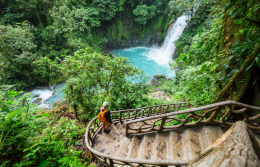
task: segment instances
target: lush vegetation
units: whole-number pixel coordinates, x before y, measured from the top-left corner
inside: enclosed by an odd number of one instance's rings
[[[18,97],[21,92],[11,91],[7,93],[0,91],[0,109],[1,113],[0,118],[1,123],[0,126],[0,154],[1,158],[0,162],[1,166],[26,166],[36,164],[43,166],[84,166],[88,163],[86,153],[76,148],[75,145],[81,145],[78,140],[84,135],[85,129],[82,125],[76,124],[76,120],[71,120],[62,117],[59,121],[55,115],[51,116],[49,112],[38,111],[38,106],[35,104],[30,104],[30,99],[29,94],[22,97]]]
[[[177,68],[177,74],[175,80],[165,82],[160,89],[171,94],[173,101],[183,99],[190,102],[194,105],[203,105],[228,99],[237,101],[241,99],[247,88],[258,84],[258,74],[260,63],[260,33],[259,29],[260,21],[260,3],[250,0],[224,0],[220,1],[202,0],[158,0],[154,1],[146,0],[94,0],[90,1],[62,0],[8,0],[10,1],[0,0],[0,116],[0,166],[85,166],[91,163],[88,159],[91,155],[85,150],[81,150],[76,146],[84,146],[81,140],[87,122],[97,114],[96,110],[106,100],[110,101],[110,110],[116,110],[128,108],[135,108],[150,105],[166,103],[162,100],[156,100],[150,97],[149,93],[153,88],[147,85],[147,80],[142,71],[131,65],[128,59],[121,57],[102,56],[102,51],[107,50],[110,42],[119,43],[123,40],[128,40],[135,34],[139,35],[139,40],[143,40],[146,35],[160,33],[160,41],[164,38],[169,24],[174,22],[177,17],[183,14],[190,16],[188,25],[184,32],[175,43],[177,47],[175,55],[177,55],[176,63],[171,64],[172,68]],[[52,110],[39,110],[36,104],[31,104],[31,97],[13,90],[26,90],[39,85],[58,82],[66,80],[64,91],[66,97],[65,103]],[[64,113],[72,114],[75,118],[64,115]],[[168,125],[179,124],[175,120]],[[138,83],[131,82],[139,79]],[[193,118],[189,118],[191,123]]]

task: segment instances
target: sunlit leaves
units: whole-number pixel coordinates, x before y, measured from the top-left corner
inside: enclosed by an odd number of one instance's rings
[[[172,14],[172,17],[170,21],[170,23],[172,23],[176,20],[177,16],[178,18],[179,16],[184,14],[188,16],[192,16],[193,15],[195,11],[194,9],[197,7],[196,2],[197,1],[191,0],[170,0],[168,4],[168,9],[166,10],[171,16]]]

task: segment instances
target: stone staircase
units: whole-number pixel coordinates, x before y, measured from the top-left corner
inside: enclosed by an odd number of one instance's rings
[[[119,123],[115,125],[113,123],[111,127],[111,132],[108,134],[104,133],[102,129],[96,136],[94,140],[94,149],[101,153],[129,159],[152,160],[169,160],[173,161],[182,160],[191,160],[197,157],[200,152],[213,143],[223,134],[223,130],[218,126],[207,126],[191,128],[186,128],[182,130],[175,131],[171,131],[156,133],[148,133],[144,135],[138,135],[132,136],[128,138],[124,136],[124,125]],[[130,126],[134,128],[137,127],[142,123],[138,122]]]
[[[260,137],[257,135],[260,131],[260,127],[253,125],[247,123],[250,121],[254,121],[259,118],[260,114],[249,118],[246,111],[256,111],[260,113],[260,108],[237,102],[231,101],[225,101],[200,107],[182,110],[178,110],[182,107],[188,106],[187,103],[177,103],[144,107],[143,108],[120,110],[111,112],[111,116],[115,123],[111,127],[111,132],[107,134],[103,132],[101,124],[97,116],[91,120],[86,129],[85,138],[86,144],[88,149],[91,153],[92,157],[110,166],[142,166],[149,167],[153,166],[196,167],[215,166],[230,166],[225,163],[237,166],[245,167],[244,162],[260,166]],[[238,114],[244,117],[241,121],[234,122],[226,121],[229,114]],[[172,120],[177,120],[180,124],[167,126]],[[175,115],[183,115],[182,119],[176,119]],[[219,113],[223,108],[228,108],[224,113]],[[222,120],[216,118],[217,114],[221,114]],[[123,121],[124,124],[118,123]],[[189,118],[193,118],[192,122]],[[204,114],[198,114],[199,112]]]

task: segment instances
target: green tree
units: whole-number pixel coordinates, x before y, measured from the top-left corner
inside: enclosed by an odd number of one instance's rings
[[[31,63],[37,59],[37,55],[35,54],[35,50],[37,46],[34,43],[34,35],[29,31],[34,28],[26,22],[25,23],[19,24],[14,27],[9,25],[9,26],[0,25],[0,32],[1,36],[0,41],[0,58],[1,62],[0,67],[1,72],[0,75],[0,81],[5,84],[16,84],[20,88],[24,88],[29,85],[34,85],[39,82],[45,83],[48,81],[48,77],[38,76],[34,75],[34,70],[38,69]]]
[[[35,26],[40,25],[40,27],[48,25],[50,25],[52,21],[50,15],[49,16],[49,11],[56,2],[55,0],[46,0],[42,1],[36,0],[1,0],[0,7],[1,12],[0,13],[0,21],[2,24],[6,24],[15,25],[16,23],[20,23],[26,21],[24,20],[29,20],[31,24]]]
[[[63,61],[59,64],[54,63],[50,61],[52,67],[53,66],[58,67],[59,71],[68,79],[66,83],[65,90],[66,100],[68,100],[70,105],[74,108],[75,114],[77,116],[77,111],[81,108],[91,117],[93,117],[93,113],[98,105],[101,105],[104,100],[112,101],[113,104],[110,106],[115,106],[116,108],[120,108],[120,102],[115,102],[116,98],[116,93],[125,90],[126,94],[121,96],[122,97],[132,99],[131,101],[141,101],[145,98],[137,92],[140,91],[146,92],[149,90],[143,86],[138,87],[131,85],[129,80],[139,78],[139,80],[144,82],[146,78],[143,76],[143,72],[137,69],[139,68],[130,65],[129,59],[122,57],[115,57],[103,56],[102,54],[94,52],[95,53],[89,53],[88,49],[84,50],[80,50],[75,52],[74,56],[64,56]],[[41,63],[47,62],[42,60],[37,62]],[[136,102],[132,104],[138,104]],[[125,97],[127,95],[130,97]]]
[[[133,14],[136,16],[134,20],[138,23],[141,24],[145,25],[148,19],[152,19],[156,14],[155,11],[156,13],[156,7],[154,6],[153,5],[148,7],[147,5],[138,5],[134,11],[133,9]]]

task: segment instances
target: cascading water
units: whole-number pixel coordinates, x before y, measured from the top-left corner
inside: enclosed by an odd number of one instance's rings
[[[175,76],[175,72],[171,70],[170,69],[169,63],[172,59],[172,56],[175,51],[176,48],[173,41],[177,40],[182,33],[187,24],[186,21],[189,18],[186,16],[182,16],[177,18],[176,22],[174,24],[168,31],[163,44],[161,47],[154,48],[142,47],[136,47],[127,49],[117,50],[112,51],[112,53],[118,56],[123,56],[129,58],[133,65],[134,65],[141,69],[145,72],[145,74],[152,76],[156,74],[160,73],[164,74],[167,78],[171,78]]]
[[[187,16],[181,16],[180,18],[179,16],[174,24],[167,33],[163,44],[160,48],[155,50],[156,49],[151,50],[147,55],[150,59],[153,59],[157,64],[164,65],[168,65],[168,63],[172,60],[172,56],[175,51],[176,48],[174,44],[174,41],[176,41],[182,33],[187,24],[186,25]]]

